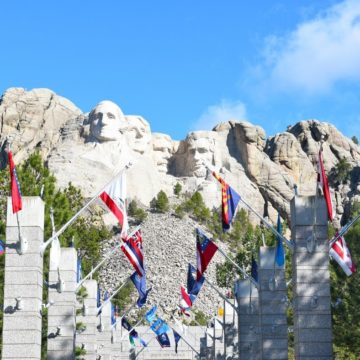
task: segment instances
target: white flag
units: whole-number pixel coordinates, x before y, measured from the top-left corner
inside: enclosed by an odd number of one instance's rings
[[[56,237],[52,242],[51,248],[50,251],[50,269],[52,270],[56,270],[59,268],[61,253],[60,240]]]
[[[353,263],[350,252],[346,244],[345,238],[341,236],[333,243],[330,249],[330,255],[341,267],[346,274],[347,276],[351,276],[356,270],[355,264]]]
[[[115,179],[110,185],[109,184],[99,196],[115,216],[118,220],[122,228],[121,232],[121,236],[126,239],[128,232],[129,228],[126,210],[126,176],[123,172],[120,178]]]

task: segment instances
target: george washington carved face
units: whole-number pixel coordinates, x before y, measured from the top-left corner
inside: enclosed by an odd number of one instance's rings
[[[125,124],[125,117],[120,108],[114,103],[110,101],[102,101],[91,111],[89,116],[90,128],[91,135],[99,141],[101,142],[108,141],[114,141],[122,139],[122,130]]]

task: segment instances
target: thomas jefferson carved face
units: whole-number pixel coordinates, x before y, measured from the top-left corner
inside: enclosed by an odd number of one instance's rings
[[[95,138],[101,142],[121,140],[122,136],[122,130],[126,124],[125,121],[125,117],[120,108],[114,103],[110,101],[102,101],[92,110],[89,116],[90,126],[90,132]]]

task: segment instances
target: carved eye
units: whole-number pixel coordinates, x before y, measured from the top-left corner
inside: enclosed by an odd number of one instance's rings
[[[107,114],[108,118],[113,119],[115,119],[115,115],[109,112]]]

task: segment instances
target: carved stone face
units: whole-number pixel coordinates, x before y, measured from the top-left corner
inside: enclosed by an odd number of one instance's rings
[[[197,177],[206,177],[207,171],[205,164],[212,165],[214,160],[215,140],[215,134],[207,131],[198,131],[190,133],[187,140],[188,144],[188,158],[187,162],[188,166],[188,171],[189,175],[193,175]]]
[[[94,137],[101,142],[108,141],[112,141],[121,140],[122,136],[122,130],[125,124],[125,119],[124,115],[119,107],[114,103],[110,101],[102,101],[92,110],[89,116],[90,126],[90,131],[93,137]]]
[[[132,150],[141,154],[145,154],[151,151],[151,132],[150,127],[148,123],[145,119],[140,116],[131,115],[127,115],[125,118],[126,123],[125,127],[123,131],[126,136],[127,141],[129,146]]]
[[[164,173],[168,173],[168,166],[169,160],[172,154],[173,146],[170,136],[164,134],[156,133],[153,136],[153,142],[154,160],[159,172]]]

